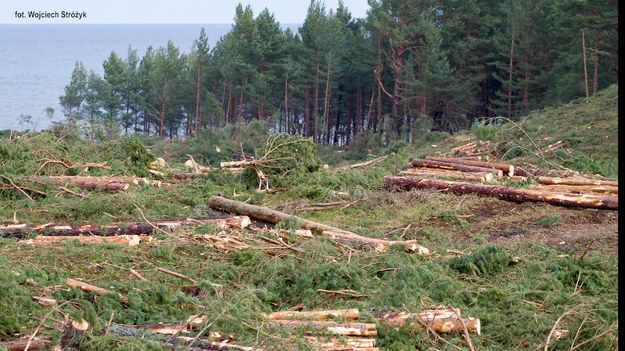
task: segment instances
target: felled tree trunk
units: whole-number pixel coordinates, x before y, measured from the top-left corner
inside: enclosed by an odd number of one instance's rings
[[[554,205],[569,207],[577,207],[603,209],[618,210],[618,198],[606,196],[601,196],[574,194],[557,193],[528,189],[522,189],[500,186],[481,185],[472,183],[437,180],[412,177],[392,176],[386,176],[384,179],[384,186],[387,190],[395,188],[404,190],[417,189],[427,189],[448,190],[454,193],[463,194],[474,194],[497,197],[503,200],[518,202],[545,202]]]
[[[414,159],[412,162],[413,167],[423,167],[444,169],[451,170],[455,170],[469,172],[486,172],[491,173],[495,175],[499,178],[503,177],[503,171],[499,169],[482,167],[473,166],[457,163],[444,162],[431,160],[421,159]]]
[[[583,186],[607,186],[618,187],[618,181],[599,180],[577,177],[563,178],[555,177],[542,176],[538,177],[539,184],[552,185],[560,185]]]
[[[524,168],[516,167],[514,170],[514,176],[522,176],[526,177],[529,176],[539,176],[562,177],[566,177],[572,175],[573,173],[569,171],[565,170],[550,170],[538,169]]]
[[[28,350],[45,350],[47,346],[50,342],[40,339],[33,339],[29,345],[27,337],[26,339],[11,341],[0,342],[0,347],[6,348],[11,351],[22,351],[26,350],[26,346],[28,345]]]
[[[533,184],[528,187],[532,189],[562,193],[581,194],[585,194],[601,196],[607,196],[618,197],[618,188],[609,186],[585,186],[577,185],[579,186],[567,185],[547,185]]]
[[[248,216],[239,216],[241,217],[219,218],[184,218],[164,220],[157,220],[151,221],[151,224],[145,221],[107,224],[108,225],[71,223],[67,224],[56,224],[52,223],[42,224],[24,224],[0,226],[0,237],[21,239],[27,237],[32,233],[45,236],[113,236],[125,234],[130,235],[150,235],[154,230],[153,225],[159,228],[171,231],[183,226],[196,226],[200,224],[214,224],[221,227],[240,228],[242,229],[248,226],[251,222]]]
[[[327,321],[339,318],[347,320],[354,320],[359,318],[360,314],[358,309],[343,309],[339,310],[326,310],[304,311],[279,311],[263,315],[265,319],[272,320],[287,320],[310,321]]]
[[[375,348],[376,342],[376,338],[354,338],[348,337],[341,339],[333,338],[329,338],[314,336],[304,336],[311,344],[320,347],[324,350],[335,350],[333,351],[342,350],[370,350]]]
[[[513,175],[515,166],[508,164],[498,163],[484,162],[480,161],[463,159],[426,156],[426,160],[438,161],[443,162],[462,164],[467,165],[487,168],[491,169],[492,168],[501,170],[507,175]]]
[[[273,320],[266,323],[267,326],[291,329],[307,328],[308,327],[320,331],[326,332],[331,334],[349,336],[374,337],[377,335],[376,326],[374,323],[337,323],[333,321],[311,321],[289,320]]]
[[[187,345],[190,341],[188,338],[176,337],[171,338],[170,336],[132,328],[125,327],[117,324],[110,324],[109,333],[124,337],[129,337],[142,338],[160,342],[164,342],[169,340],[169,344],[164,346],[178,348],[178,347]],[[197,339],[193,344],[191,349],[200,349],[208,351],[257,351],[257,349],[221,342],[215,342],[201,339]]]
[[[106,243],[127,246],[136,246],[141,242],[141,238],[137,235],[119,235],[117,236],[109,236],[105,237],[99,236],[76,236],[68,237],[72,240],[77,240],[82,243],[93,244],[101,244]],[[62,241],[69,238],[62,236],[37,236],[37,238],[21,240],[17,243],[35,245],[47,245]]]
[[[399,175],[414,176],[429,176],[442,177],[454,179],[459,180],[478,181],[483,182],[492,181],[494,177],[492,173],[484,172],[472,172],[452,171],[433,168],[429,169],[425,168],[411,168],[400,172]]]
[[[298,224],[300,228],[311,230],[314,234],[327,234],[332,238],[340,241],[344,240],[348,243],[355,243],[370,247],[382,252],[387,250],[392,245],[400,245],[405,246],[410,252],[414,251],[424,254],[429,254],[429,250],[413,241],[390,241],[367,237],[351,232],[294,216],[267,208],[253,205],[233,200],[220,196],[211,196],[208,201],[208,204],[211,208],[247,216],[275,224],[281,222]]]
[[[442,307],[437,309],[426,310],[416,313],[401,312],[381,313],[374,313],[373,316],[378,322],[389,327],[399,328],[404,326],[408,323],[409,329],[418,330],[425,330],[426,326],[438,333],[464,332],[463,321],[468,331],[480,335],[481,331],[480,319],[474,318],[461,318],[455,313],[453,309]]]
[[[59,186],[67,184],[72,184],[85,189],[92,190],[99,189],[109,191],[124,191],[128,189],[130,181],[118,179],[114,177],[92,177],[70,176],[47,176],[43,177],[39,176],[30,176],[21,178],[22,180],[29,181],[46,181]]]

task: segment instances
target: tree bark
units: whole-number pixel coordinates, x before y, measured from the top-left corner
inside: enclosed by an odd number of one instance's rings
[[[548,192],[528,189],[520,189],[502,186],[495,186],[481,185],[463,182],[455,182],[412,177],[392,176],[386,176],[384,179],[384,187],[387,189],[399,189],[403,190],[420,189],[427,189],[448,190],[454,193],[463,194],[475,194],[496,197],[503,200],[517,202],[544,202],[558,206],[618,210],[618,198],[606,196],[601,196],[570,194]]]
[[[406,247],[408,251],[413,252],[415,251],[422,254],[429,254],[429,249],[417,244],[415,240],[407,241],[391,241],[374,238],[365,237],[361,235],[323,224],[311,221],[267,208],[253,205],[233,200],[220,196],[211,196],[208,201],[209,207],[223,211],[245,215],[261,220],[275,224],[281,222],[299,224],[300,228],[311,230],[315,234],[328,235],[334,240],[343,241],[349,244],[356,244],[358,248],[373,247],[376,251],[383,252],[387,250],[391,245],[401,245]]]
[[[480,320],[476,318],[458,318],[458,316],[451,308],[437,308],[435,309],[425,310],[418,313],[396,312],[388,313],[373,313],[374,318],[380,323],[386,326],[397,328],[404,327],[408,322],[408,328],[412,330],[422,330],[428,327],[438,333],[446,333],[455,332],[462,333],[464,330],[462,322],[466,325],[468,331],[480,335],[481,333],[481,327]]]
[[[171,231],[183,226],[188,226],[211,223],[221,227],[240,228],[242,229],[248,226],[251,222],[248,216],[243,216],[239,217],[219,218],[185,218],[162,220],[155,220],[150,223],[145,221],[129,222],[124,223],[122,222],[105,225],[73,223],[65,224],[56,224],[52,223],[42,224],[23,224],[0,226],[0,237],[23,239],[34,233],[45,236],[60,236],[64,237],[71,236],[101,236],[110,237],[123,234],[134,235],[148,235],[153,233],[154,229],[153,225],[159,228]]]
[[[502,170],[506,174],[510,175],[514,175],[514,166],[509,164],[497,163],[485,162],[472,160],[451,158],[438,157],[426,156],[426,160],[438,161],[442,162],[455,163],[472,166],[482,167],[491,169],[492,168]]]
[[[469,172],[484,172],[491,173],[495,175],[499,178],[503,177],[503,171],[499,169],[489,168],[483,167],[473,166],[457,163],[444,162],[431,160],[421,159],[414,159],[412,162],[413,167],[419,167],[434,168],[452,170],[462,171]]]

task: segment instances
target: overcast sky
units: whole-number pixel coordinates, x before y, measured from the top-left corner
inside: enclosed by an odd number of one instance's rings
[[[0,23],[147,23],[233,23],[236,5],[240,2],[244,7],[250,4],[255,16],[266,7],[281,24],[294,23],[303,23],[310,0],[154,0],[7,0],[0,0]],[[60,17],[62,11],[79,13],[86,12],[86,18],[80,19],[63,18],[43,19],[29,18],[29,11],[58,12]],[[354,18],[364,18],[369,7],[366,0],[342,0]],[[338,8],[338,0],[322,0],[328,10]],[[23,18],[17,17],[23,12]]]

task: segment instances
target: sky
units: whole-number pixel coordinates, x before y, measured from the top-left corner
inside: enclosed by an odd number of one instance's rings
[[[274,14],[275,19],[282,24],[295,23],[303,23],[310,1],[306,0],[96,0],[1,0],[0,5],[0,23],[18,24],[48,23],[103,24],[123,23],[128,24],[150,23],[155,24],[178,23],[233,23],[236,7],[240,2],[244,7],[250,5],[255,16],[265,8]],[[344,5],[348,8],[354,18],[364,18],[369,7],[366,0],[343,0]],[[59,18],[48,18],[40,19],[29,17],[29,11],[42,12],[47,12],[53,15],[57,13]],[[327,11],[338,8],[338,0],[321,0],[325,5]],[[63,11],[71,15],[83,16],[83,18],[61,18]]]

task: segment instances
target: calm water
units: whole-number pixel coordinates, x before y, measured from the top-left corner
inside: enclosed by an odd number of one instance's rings
[[[199,36],[201,27],[205,28],[211,48],[219,39],[231,29],[231,24],[184,24],[116,25],[82,24],[0,24],[0,130],[10,128],[19,120],[21,115],[31,115],[33,123],[41,115],[37,130],[50,126],[52,121],[59,121],[64,118],[62,109],[59,104],[59,96],[64,93],[64,88],[69,82],[76,61],[81,61],[87,71],[93,70],[99,74],[103,73],[102,63],[114,50],[121,58],[126,59],[129,45],[136,50],[140,58],[144,55],[148,46],[152,45],[155,49],[166,45],[169,39],[184,53],[189,53],[193,43]],[[55,111],[51,121],[42,112],[47,107],[52,107]],[[32,125],[16,125],[15,130],[32,129]],[[286,25],[296,31],[298,25]]]

